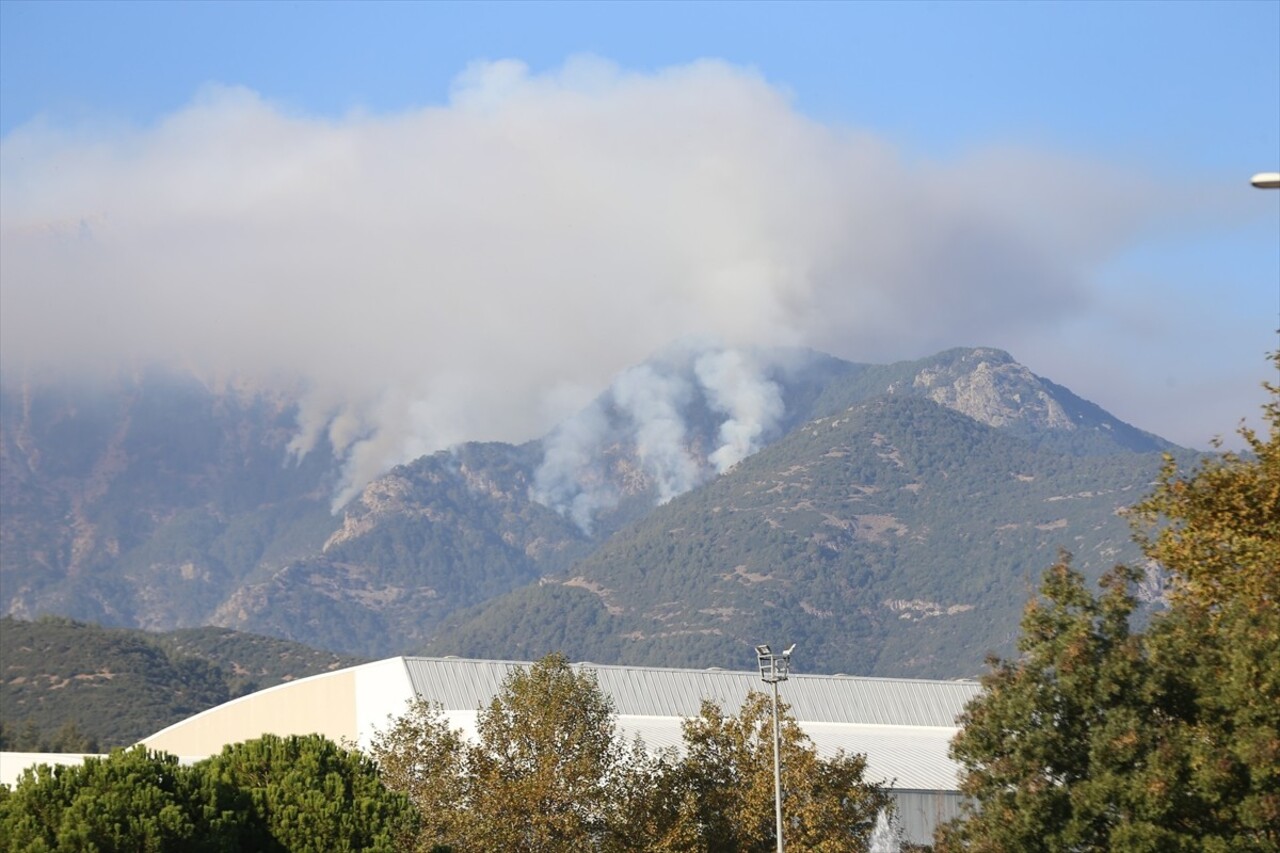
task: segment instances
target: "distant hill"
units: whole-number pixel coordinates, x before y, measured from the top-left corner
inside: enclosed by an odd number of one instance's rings
[[[217,628],[189,629],[157,634],[131,629],[107,628],[52,616],[29,622],[6,617],[0,619],[0,716],[6,749],[18,750],[51,743],[73,731],[84,743],[58,745],[78,751],[91,746],[98,750],[127,745],[191,715],[257,689],[359,663],[361,659],[322,652],[293,642]]]
[[[1060,546],[1072,549],[1090,574],[1134,553],[1119,509],[1140,497],[1156,474],[1162,452],[1187,452],[1115,418],[994,349],[973,347],[890,365],[855,364],[808,350],[674,349],[623,372],[590,406],[540,439],[523,444],[468,443],[400,465],[373,481],[335,515],[330,507],[343,467],[324,444],[298,460],[287,451],[296,432],[297,404],[287,393],[144,371],[93,385],[29,381],[0,389],[0,611],[25,620],[48,614],[154,632],[217,625],[370,658],[427,649],[485,656],[539,653],[552,647],[598,662],[736,666],[759,639],[804,641],[814,670],[949,676],[975,673],[987,648],[1001,648],[1016,628],[1016,611]]]

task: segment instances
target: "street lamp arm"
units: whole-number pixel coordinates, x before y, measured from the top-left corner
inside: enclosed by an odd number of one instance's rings
[[[776,853],[784,853],[780,748],[781,738],[778,705],[778,683],[788,679],[790,657],[797,645],[793,644],[780,654],[774,654],[768,644],[755,646],[762,681],[772,686],[773,735],[775,790]]]

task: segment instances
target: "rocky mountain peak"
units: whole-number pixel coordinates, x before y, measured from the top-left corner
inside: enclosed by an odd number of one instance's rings
[[[997,349],[979,348],[958,353],[954,358],[942,359],[918,372],[912,382],[913,388],[938,403],[990,426],[1001,428],[1016,426],[1026,428],[1071,431],[1078,426],[1048,385],[1024,366],[1016,362],[1009,354]]]

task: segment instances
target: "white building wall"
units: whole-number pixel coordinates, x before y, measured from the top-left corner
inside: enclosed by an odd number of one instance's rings
[[[0,785],[15,786],[25,769],[39,764],[56,765],[79,765],[88,757],[95,757],[88,754],[36,753],[2,752],[0,756]]]
[[[358,735],[356,705],[357,668],[350,668],[277,685],[210,709],[173,725],[141,741],[144,746],[183,757],[205,757],[220,752],[223,746],[258,738],[264,735],[321,734],[338,743],[356,741]]]
[[[368,750],[375,730],[389,729],[391,719],[401,716],[406,712],[415,695],[403,658],[396,657],[363,665],[356,668],[354,685],[356,742],[361,749]]]

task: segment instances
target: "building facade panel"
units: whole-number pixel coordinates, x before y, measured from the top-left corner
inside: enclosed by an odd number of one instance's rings
[[[148,747],[183,757],[203,757],[220,752],[223,746],[260,737],[265,734],[289,735],[319,733],[337,742],[356,742],[358,737],[356,707],[356,669],[345,669],[280,685],[228,702],[169,727],[141,741]]]

